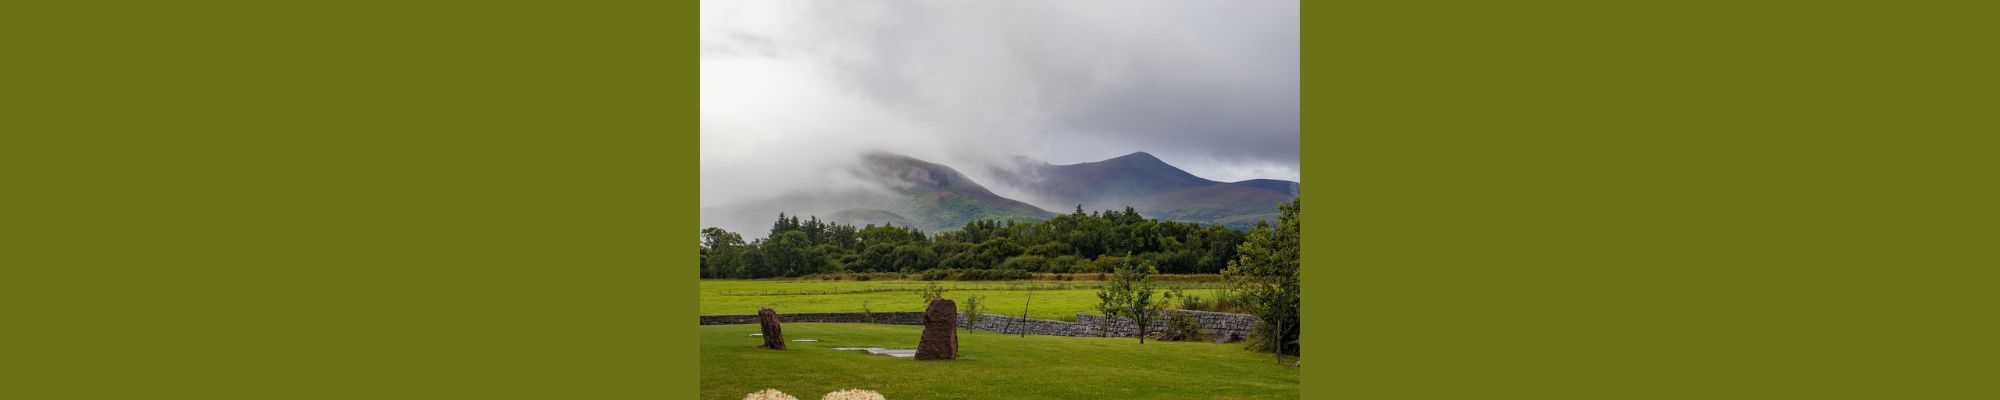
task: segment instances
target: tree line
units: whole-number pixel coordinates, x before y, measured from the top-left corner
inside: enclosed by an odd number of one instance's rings
[[[765,238],[747,242],[740,234],[715,227],[701,230],[701,278],[754,278],[791,277],[834,272],[880,272],[917,273],[929,270],[992,270],[1031,273],[1074,273],[1111,272],[1128,262],[1155,266],[1163,274],[1221,273],[1233,259],[1249,234],[1220,226],[1142,218],[1133,208],[1086,213],[1080,205],[1074,212],[1037,222],[973,220],[957,231],[931,234],[911,227],[839,224],[810,217],[779,215]]]

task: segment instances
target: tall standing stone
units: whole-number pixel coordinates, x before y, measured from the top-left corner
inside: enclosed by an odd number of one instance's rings
[[[914,358],[918,360],[947,359],[955,359],[958,351],[956,332],[957,311],[955,302],[948,299],[938,298],[932,300],[923,315],[924,329]]]
[[[758,314],[764,343],[762,347],[770,349],[781,350],[786,349],[786,343],[783,338],[778,314],[773,309],[767,308],[760,308]]]

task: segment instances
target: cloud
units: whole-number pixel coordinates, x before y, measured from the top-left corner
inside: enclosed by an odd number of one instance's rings
[[[1062,164],[1100,160],[1142,150],[1206,178],[1227,181],[1255,178],[1298,179],[1298,3],[1294,1],[830,1],[726,0],[701,3],[701,203],[706,206],[770,198],[787,193],[851,183],[839,168],[866,150],[888,150],[946,164],[976,176],[971,166],[1020,155]]]

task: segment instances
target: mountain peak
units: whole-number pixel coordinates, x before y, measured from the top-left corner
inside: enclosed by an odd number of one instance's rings
[[[1141,160],[1162,161],[1155,156],[1143,151],[1140,151],[1113,158],[1113,160],[1120,159],[1130,159]]]

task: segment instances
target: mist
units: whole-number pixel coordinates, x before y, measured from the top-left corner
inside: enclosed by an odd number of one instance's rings
[[[750,236],[761,236],[779,210],[823,216],[831,200],[864,201],[889,194],[883,187],[859,176],[851,168],[866,151],[889,151],[951,166],[999,194],[1035,203],[1024,192],[990,180],[985,167],[1023,156],[1057,164],[1087,163],[1143,150],[1196,175],[1221,182],[1260,178],[1299,180],[1298,2],[1294,1],[965,1],[937,2],[732,0],[701,2],[701,202],[704,226],[718,226]]]

